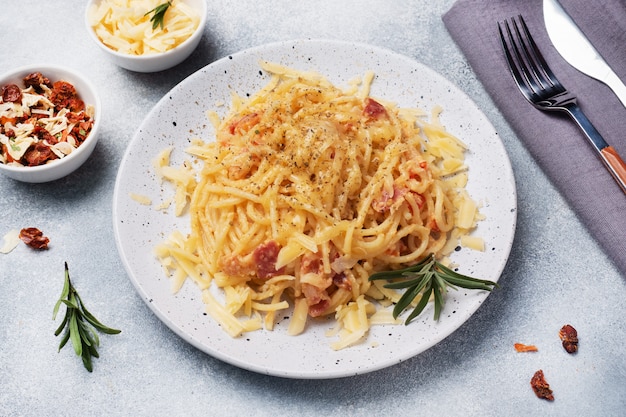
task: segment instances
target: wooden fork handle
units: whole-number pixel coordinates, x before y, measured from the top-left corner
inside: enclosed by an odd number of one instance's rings
[[[626,164],[611,145],[605,147],[600,150],[600,154],[604,162],[611,173],[620,186],[623,192],[626,193]]]
[[[587,138],[599,154],[603,162],[624,193],[626,194],[626,164],[612,146],[608,145],[597,130],[579,107],[574,99],[562,107],[576,122],[585,134]]]

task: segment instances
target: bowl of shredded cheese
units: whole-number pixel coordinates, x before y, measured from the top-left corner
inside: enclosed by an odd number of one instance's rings
[[[207,17],[207,6],[205,0],[90,0],[86,9],[85,19],[88,32],[99,47],[118,65],[129,70],[145,73],[162,71],[177,65],[190,56],[200,42]]]
[[[46,65],[32,65],[14,69],[0,76],[0,172],[9,177],[23,182],[38,183],[53,181],[72,173],[88,159],[97,143],[99,127],[101,123],[101,107],[99,95],[88,79],[70,68]]]

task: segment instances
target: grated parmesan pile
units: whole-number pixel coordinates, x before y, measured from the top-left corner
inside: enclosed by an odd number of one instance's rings
[[[173,0],[164,15],[163,28],[159,26],[153,30],[153,24],[150,20],[154,14],[149,11],[164,3],[164,0],[103,0],[91,6],[88,12],[88,21],[98,37],[106,46],[115,51],[131,55],[147,55],[165,52],[181,44],[193,34],[200,22],[200,17],[194,9],[182,1],[178,0]]]

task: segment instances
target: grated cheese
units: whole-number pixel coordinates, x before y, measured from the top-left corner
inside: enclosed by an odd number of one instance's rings
[[[184,2],[179,0],[174,0],[164,15],[163,28],[159,27],[153,30],[151,19],[153,13],[148,13],[165,1],[162,0],[103,0],[91,6],[88,13],[88,21],[98,37],[106,46],[118,52],[133,55],[147,55],[165,52],[181,44],[193,34],[200,22],[200,17],[196,11]]]
[[[150,198],[144,195],[142,195],[134,193],[130,193],[130,195],[131,199],[132,199],[140,204],[148,206],[152,204],[152,202]]]
[[[0,253],[7,254],[11,252],[12,250],[16,248],[20,241],[19,234],[21,232],[17,229],[13,229],[6,233],[3,238],[4,239],[4,243],[2,247],[0,247]]]
[[[464,156],[468,146],[446,131],[439,121],[440,107],[434,109],[428,122],[426,112],[418,109],[399,109],[393,104],[378,98],[370,108],[369,88],[374,73],[352,82],[347,93],[333,86],[318,73],[299,71],[263,61],[262,68],[274,74],[268,84],[250,98],[232,94],[231,112],[222,120],[214,110],[205,113],[217,130],[215,140],[205,143],[195,138],[186,152],[204,163],[194,170],[190,162],[170,167],[171,147],[160,152],[153,161],[158,180],[174,184],[177,203],[188,204],[192,230],[187,237],[177,230],[154,251],[177,289],[182,275],[187,275],[200,286],[207,313],[233,338],[253,329],[273,330],[277,315],[291,304],[293,308],[288,327],[289,336],[303,333],[310,317],[334,314],[336,325],[325,335],[338,338],[330,346],[337,351],[364,341],[372,325],[399,324],[403,321],[393,317],[392,309],[402,293],[385,287],[383,281],[367,281],[372,270],[414,262],[424,253],[435,252],[444,264],[450,264],[445,255],[454,251],[460,239],[472,231],[480,217],[478,206],[464,189],[468,176]],[[261,277],[254,257],[269,241],[279,247],[271,266],[278,274]],[[348,285],[334,284],[334,277],[341,273]],[[377,106],[385,107],[385,117],[375,118]],[[477,248],[479,240],[467,240]],[[325,174],[328,165],[334,174]]]
[[[478,251],[484,251],[485,245],[484,239],[480,237],[466,235],[460,237],[460,244],[465,247]]]

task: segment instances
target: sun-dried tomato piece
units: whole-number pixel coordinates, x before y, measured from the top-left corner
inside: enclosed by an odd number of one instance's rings
[[[10,84],[3,86],[1,90],[0,89],[0,94],[4,103],[13,102],[21,102],[22,98],[22,95],[20,87],[14,84]]]
[[[51,149],[51,148],[44,143],[40,142],[31,145],[27,151],[24,154],[22,158],[22,164],[26,166],[36,166],[45,164],[48,160],[58,159],[58,158]]]
[[[39,125],[36,125],[33,130],[33,134],[41,141],[46,141],[50,144],[53,145],[57,143],[58,143],[58,141],[56,137],[51,134],[50,133],[50,132],[43,127]]]
[[[549,384],[546,382],[544,374],[541,369],[536,372],[531,379],[530,384],[533,390],[538,398],[545,399],[550,401],[554,400],[553,392],[550,388]]]
[[[528,345],[520,343],[516,343],[515,342],[514,347],[517,352],[534,352],[539,351],[537,347],[533,345]]]
[[[25,244],[34,249],[48,249],[49,238],[45,237],[42,232],[37,228],[31,227],[21,229],[19,236],[20,238]]]
[[[27,88],[31,86],[38,92],[40,93],[44,90],[41,87],[42,84],[51,88],[52,84],[48,78],[44,76],[40,72],[36,72],[28,75],[22,80]]]
[[[82,110],[84,103],[78,99],[77,92],[74,86],[68,82],[64,81],[58,81],[53,84],[53,87],[50,96],[50,101],[54,104],[57,109],[68,108],[72,111],[76,112]]]
[[[575,328],[568,324],[562,327],[559,332],[559,336],[562,341],[563,346],[566,351],[571,354],[577,352],[578,348],[578,341],[577,332]]]

